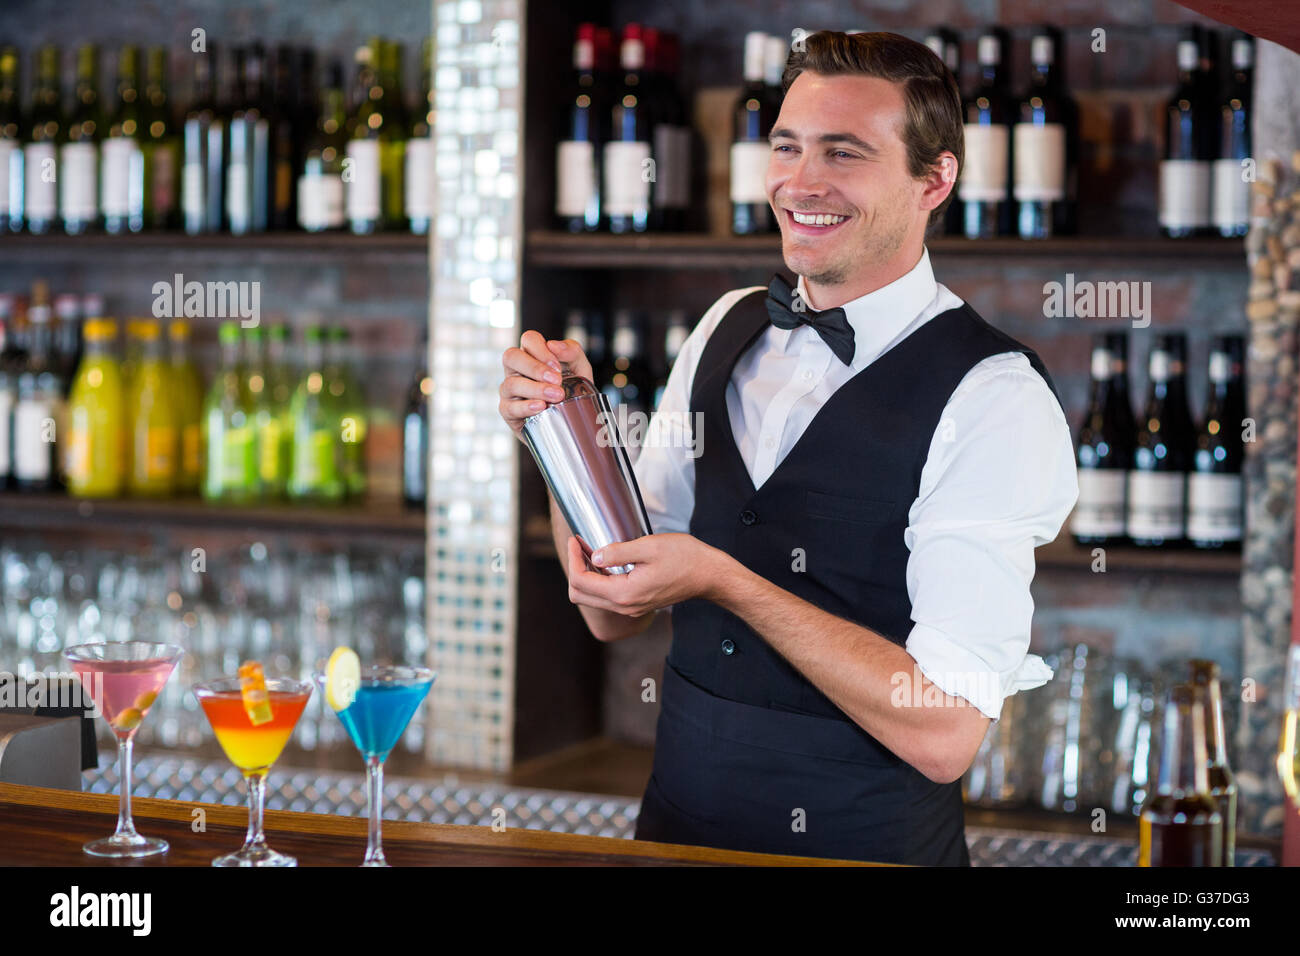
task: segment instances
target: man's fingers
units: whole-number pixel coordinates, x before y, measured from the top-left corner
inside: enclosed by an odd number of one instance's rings
[[[545,381],[558,386],[562,379],[559,370],[550,366],[548,362],[521,348],[509,348],[503,354],[503,369],[506,375],[520,375],[536,381]]]
[[[554,368],[558,365],[547,346],[547,339],[535,330],[527,330],[521,337],[520,349],[543,364]]]
[[[563,397],[563,389],[558,386],[517,375],[513,375],[504,379],[499,389],[499,396],[508,401],[521,400],[560,401]]]

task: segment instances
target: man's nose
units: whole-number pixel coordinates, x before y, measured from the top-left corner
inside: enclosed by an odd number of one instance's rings
[[[816,198],[825,194],[827,190],[824,174],[824,167],[815,157],[805,153],[800,158],[783,185],[781,191],[790,199]]]

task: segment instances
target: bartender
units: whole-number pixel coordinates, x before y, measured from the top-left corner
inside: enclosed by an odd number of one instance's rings
[[[591,557],[595,566],[635,565],[625,576],[593,571],[552,501],[557,544],[566,558],[570,596],[598,640],[617,641],[644,632],[659,611],[671,610],[673,640],[664,670],[653,769],[638,815],[636,838],[762,852],[929,865],[968,865],[960,781],[1007,696],[1049,681],[1053,673],[1029,653],[1035,547],[1054,540],[1078,495],[1070,433],[1048,372],[1034,352],[990,325],[934,277],[923,236],[950,202],[963,156],[963,114],[956,80],[926,47],[895,34],[819,32],[788,56],[765,187],[780,224],[784,262],[798,280],[727,292],[707,311],[678,354],[658,413],[700,423],[690,441],[651,440],[641,450],[634,469],[655,534],[605,547]],[[562,368],[590,377],[592,369],[578,345],[528,332],[505,354],[500,412],[518,435],[524,419],[559,399]]]

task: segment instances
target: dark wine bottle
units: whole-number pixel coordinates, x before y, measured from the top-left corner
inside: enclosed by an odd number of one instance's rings
[[[426,505],[429,447],[428,440],[428,403],[432,388],[432,380],[423,366],[424,362],[422,358],[420,371],[408,390],[403,423],[402,495],[404,504],[412,508],[422,508]]]
[[[570,232],[597,231],[602,221],[599,162],[608,134],[610,106],[606,98],[606,88],[602,88],[602,72],[598,56],[598,27],[585,22],[577,28],[573,52],[573,74],[564,107],[562,139],[557,143],[555,213],[559,226]]]
[[[1018,235],[1024,239],[1039,239],[1061,234],[1070,225],[1066,207],[1068,200],[1068,172],[1073,161],[1074,125],[1075,111],[1064,92],[1062,64],[1058,63],[1059,32],[1046,27],[1031,38],[1031,68],[1029,88],[1019,102],[1019,115],[1013,131],[1014,179],[1013,194],[1016,202]]]
[[[1079,497],[1071,519],[1071,532],[1077,543],[1088,546],[1108,544],[1123,540],[1125,531],[1126,489],[1133,458],[1133,438],[1131,414],[1126,414],[1127,394],[1121,394],[1115,375],[1116,365],[1109,342],[1112,333],[1097,333],[1094,337],[1091,365],[1091,396],[1079,433],[1076,456],[1078,475]]]
[[[270,173],[270,132],[268,103],[264,79],[265,55],[260,43],[236,52],[236,67],[238,98],[231,116],[229,138],[229,159],[226,178],[226,208],[231,233],[238,234],[266,231],[268,224]]]
[[[1213,163],[1212,222],[1219,235],[1226,237],[1238,237],[1246,235],[1249,225],[1249,184],[1243,162],[1251,157],[1253,42],[1249,36],[1241,34],[1231,40],[1231,72],[1227,88],[1219,99],[1217,132],[1218,140],[1217,157]]]
[[[1180,41],[1177,46],[1178,85],[1166,108],[1166,138],[1165,157],[1160,166],[1159,199],[1159,221],[1162,232],[1172,238],[1185,238],[1200,234],[1209,228],[1211,207],[1211,167],[1214,156],[1212,118],[1206,98],[1207,85],[1200,68],[1201,55],[1198,41],[1194,36]]]
[[[767,196],[766,177],[771,151],[768,135],[774,126],[779,107],[768,94],[766,81],[767,33],[751,32],[745,36],[743,63],[744,85],[733,107],[732,142],[730,152],[730,196],[732,212],[732,232],[738,235],[773,232],[779,229]]]
[[[98,195],[99,189],[99,144],[103,137],[104,125],[98,90],[98,68],[99,48],[93,44],[84,44],[77,51],[77,78],[74,94],[74,104],[66,126],[59,156],[59,209],[65,232],[71,235],[81,234],[97,228],[100,223]]]
[[[301,111],[300,92],[305,86],[296,74],[295,51],[290,47],[281,44],[276,50],[272,83],[273,97],[266,103],[269,113],[268,203],[267,228],[274,230],[289,230],[297,227],[297,175],[302,163]]]
[[[1137,428],[1133,466],[1129,473],[1127,533],[1136,545],[1154,547],[1182,544],[1185,539],[1185,508],[1187,476],[1192,464],[1194,433],[1187,404],[1184,373],[1186,350],[1183,333],[1170,333],[1157,336],[1148,360],[1148,391],[1143,417]]]
[[[144,132],[145,111],[139,81],[140,58],[138,48],[127,45],[120,50],[117,80],[117,106],[101,146],[101,190],[100,201],[105,231],[111,234],[141,231],[144,227],[145,187],[145,157],[140,145]]]
[[[654,121],[652,136],[655,178],[652,191],[653,205],[651,221],[654,228],[680,230],[686,228],[691,196],[693,138],[687,109],[678,88],[679,58],[679,41],[675,34],[645,28],[646,74],[651,92],[651,111]]]
[[[12,47],[6,46],[0,49],[0,234],[21,231],[23,215],[23,178],[21,137],[24,123],[21,106],[19,85],[20,67],[18,51]]]
[[[959,175],[958,193],[963,207],[963,231],[967,238],[989,238],[1010,233],[1012,224],[1011,186],[1012,156],[1011,125],[1014,120],[1014,108],[1007,93],[1004,68],[1010,43],[1004,30],[996,29],[980,35],[977,48],[981,80],[965,104],[965,161]]]
[[[1240,417],[1236,413],[1240,388],[1240,363],[1233,363],[1231,336],[1216,336],[1211,345],[1205,415],[1197,434],[1192,470],[1188,478],[1188,504],[1187,537],[1199,549],[1240,550],[1243,528],[1244,506],[1241,471],[1244,455]]]
[[[649,414],[653,393],[653,376],[646,352],[643,324],[639,315],[627,309],[619,309],[614,313],[612,335],[600,383],[612,409],[623,404],[629,413]]]
[[[217,87],[219,58],[219,49],[210,42],[206,53],[194,53],[193,100],[184,118],[183,130],[182,212],[186,234],[219,232],[224,224],[224,199],[227,120],[218,101]]]
[[[36,80],[32,94],[32,104],[26,120],[25,141],[23,149],[24,187],[24,211],[27,229],[33,234],[46,234],[54,228],[58,213],[58,164],[57,143],[68,120],[61,108],[61,92],[58,48],[47,44],[38,50]]]
[[[654,121],[645,71],[645,49],[640,24],[630,23],[624,27],[620,46],[619,61],[621,77],[611,111],[610,139],[603,147],[602,180],[602,205],[610,231],[615,233],[644,232],[649,227],[653,198],[653,182],[657,177],[653,152]]]

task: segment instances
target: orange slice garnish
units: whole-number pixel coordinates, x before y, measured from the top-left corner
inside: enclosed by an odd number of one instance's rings
[[[254,726],[270,722],[273,718],[262,664],[256,661],[246,661],[239,667],[238,676],[240,681],[241,695],[244,708],[251,722]]]

